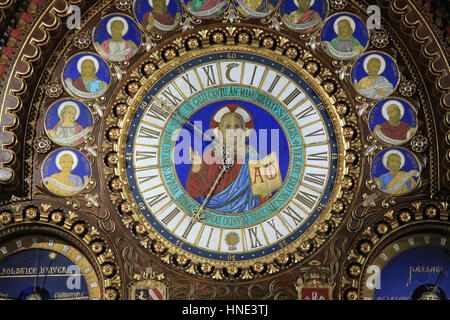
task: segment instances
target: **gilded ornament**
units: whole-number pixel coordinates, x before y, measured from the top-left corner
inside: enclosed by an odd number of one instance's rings
[[[145,234],[146,230],[145,226],[142,224],[137,224],[135,227],[136,233],[140,235],[141,235]]]
[[[126,113],[128,109],[128,108],[127,104],[123,103],[119,103],[114,106],[114,112],[116,116],[124,116]]]
[[[105,299],[108,300],[116,300],[118,298],[118,294],[116,290],[111,288],[109,288],[105,290]]]
[[[380,235],[384,235],[385,234],[389,231],[389,227],[387,223],[382,222],[378,224],[377,223],[376,230]]]
[[[417,89],[417,85],[411,80],[406,80],[408,81],[403,81],[399,86],[399,90],[402,96],[407,97],[411,97],[415,94]]]
[[[411,147],[414,152],[421,153],[425,152],[427,149],[429,144],[428,140],[425,136],[421,135],[418,135],[413,138],[410,143]]]
[[[406,211],[401,211],[399,214],[399,220],[404,223],[406,223],[410,221],[412,217],[410,212]]]
[[[114,274],[115,270],[114,266],[110,264],[107,264],[103,265],[101,269],[103,274],[108,277],[109,277]]]
[[[57,98],[62,94],[63,90],[62,86],[57,82],[49,82],[45,87],[45,94],[51,98]]]
[[[129,83],[128,83],[126,87],[127,92],[132,95],[136,94],[138,91],[140,87],[140,85],[138,81],[133,81]]]
[[[347,291],[345,296],[347,300],[357,300],[358,298],[358,293],[356,289],[351,289]]]
[[[12,215],[11,213],[7,211],[4,211],[0,213],[0,223],[3,223],[1,224],[6,225],[12,222]]]
[[[291,47],[286,50],[286,56],[291,59],[295,59],[298,55],[299,53],[298,49],[294,48],[295,47]]]
[[[335,201],[332,207],[332,210],[337,213],[342,213],[344,211],[345,207],[344,203],[343,202],[338,200],[339,201]]]
[[[386,48],[389,43],[389,38],[387,34],[385,32],[381,31],[375,31],[372,36],[371,38],[371,42],[374,46],[375,47],[379,49]]]
[[[348,2],[348,0],[331,0],[330,3],[330,4],[332,8],[337,10],[341,10],[345,8]]]
[[[175,49],[171,48],[167,49],[164,53],[164,57],[168,60],[171,60],[175,58],[176,58],[177,54],[177,51]]]
[[[424,211],[426,217],[431,218],[429,219],[435,218],[438,214],[438,209],[434,206],[428,206],[427,208],[426,206],[425,213]]]
[[[99,241],[95,241],[95,242],[91,244],[91,249],[94,253],[98,254],[102,252],[104,249],[104,245]]]
[[[122,181],[117,176],[110,181],[110,187],[113,192],[117,192],[121,190],[122,188]]]
[[[348,268],[348,272],[350,276],[351,277],[356,277],[360,275],[361,271],[361,267],[360,265],[355,263],[355,264],[350,265],[349,270]]]
[[[222,43],[224,42],[225,38],[222,32],[215,32],[212,36],[212,38],[213,42],[217,44]]]
[[[78,235],[81,235],[85,232],[86,228],[83,223],[77,223],[73,228],[74,232]]]
[[[107,132],[107,137],[111,140],[117,140],[119,138],[120,134],[120,128],[114,127],[112,128],[110,128]]]
[[[50,217],[53,222],[58,224],[59,223],[63,221],[63,214],[61,212],[57,211],[55,212],[53,212]]]
[[[143,74],[147,77],[148,77],[154,73],[157,69],[156,65],[155,64],[151,62],[146,62],[148,63],[145,63],[142,69],[143,70]]]
[[[274,39],[270,37],[265,37],[262,42],[262,46],[267,49],[272,49],[274,47],[275,43]]]
[[[79,49],[83,50],[89,47],[91,43],[91,38],[89,33],[85,32],[81,32],[77,34],[77,35],[74,39],[74,45]]]
[[[25,217],[31,220],[33,220],[37,218],[39,213],[39,210],[37,208],[33,207],[29,207],[25,209]]]
[[[371,243],[365,240],[366,241],[362,241],[359,246],[359,249],[362,254],[367,254],[372,250],[372,246]]]
[[[340,104],[337,104],[335,108],[336,108],[337,113],[341,116],[343,116],[347,115],[347,114],[349,110],[349,109],[347,105],[343,103],[338,103]]]
[[[192,50],[199,48],[200,44],[200,42],[197,38],[193,37],[192,37],[188,39],[187,44],[188,48]]]
[[[238,42],[242,44],[245,44],[249,42],[250,41],[250,37],[248,33],[246,32],[241,32],[240,34],[239,32],[238,38]]]
[[[50,140],[46,137],[42,136],[40,136],[36,138],[34,145],[34,149],[39,153],[47,153],[51,148],[51,144]]]

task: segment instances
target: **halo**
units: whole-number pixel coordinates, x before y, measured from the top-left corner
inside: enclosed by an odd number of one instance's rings
[[[148,2],[151,8],[153,9],[153,0],[148,0]],[[166,0],[166,6],[168,6],[170,1],[171,0]]]
[[[96,69],[96,73],[98,72],[99,68],[99,63],[95,57],[90,55],[86,55],[79,59],[77,63],[77,69],[80,74],[81,74],[81,66],[83,62],[87,60],[91,60],[94,64]]]
[[[405,156],[399,151],[394,149],[386,152],[383,156],[382,161],[385,168],[387,169],[387,159],[389,155],[394,154],[398,155],[400,158],[401,163],[400,164],[399,170],[402,169],[405,163]]]
[[[73,170],[77,167],[78,163],[78,158],[74,152],[69,150],[67,150],[59,152],[55,159],[55,163],[57,168],[62,171],[61,167],[59,163],[60,159],[62,156],[67,154],[71,156],[73,160],[72,166],[72,170]]]
[[[380,69],[378,73],[378,75],[382,74],[384,71],[386,67],[386,62],[382,56],[378,54],[370,54],[372,55],[368,55],[364,60],[363,66],[366,73],[368,73],[367,66],[368,62],[373,58],[374,58],[378,59],[381,63]]]
[[[311,8],[314,4],[316,0],[311,0],[310,2],[310,6]],[[298,4],[298,0],[293,0],[293,1],[297,8],[299,7]]]
[[[354,19],[349,16],[342,16],[338,18],[337,18],[334,23],[333,26],[334,31],[337,36],[338,32],[338,23],[344,20],[348,21],[353,32],[354,32],[356,28],[356,24],[354,20]]]
[[[124,27],[122,31],[122,36],[126,35],[128,31],[129,27],[128,23],[123,17],[117,16],[112,18],[107,22],[106,29],[110,36],[111,34],[111,26],[112,22],[116,21],[120,21],[122,22]]]
[[[397,106],[398,106],[401,115],[400,119],[403,118],[404,112],[405,112],[403,104],[398,101],[394,100],[388,100],[388,101],[384,103],[381,109],[382,115],[385,120],[389,121],[389,117],[387,113],[387,107],[393,104]]]
[[[74,107],[76,112],[74,121],[75,119],[76,121],[79,117],[80,113],[80,109],[78,105],[75,102],[71,101],[66,101],[62,103],[61,103],[57,110],[57,112],[60,119],[61,117],[61,113],[64,108],[64,107],[69,105]]]

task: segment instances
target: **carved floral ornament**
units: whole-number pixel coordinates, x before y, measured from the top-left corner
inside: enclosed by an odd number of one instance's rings
[[[0,218],[4,227],[35,221],[72,233],[88,246],[92,243],[77,234],[70,218],[72,212],[57,214],[34,203],[35,199],[53,199],[64,206],[69,200],[73,209],[83,209],[78,218],[85,221],[85,214],[99,223],[98,233],[117,234],[124,231],[127,237],[153,260],[185,273],[189,276],[223,281],[248,280],[256,281],[268,275],[283,274],[285,270],[298,268],[325,250],[332,238],[340,232],[350,240],[361,232],[373,232],[368,226],[370,221],[383,212],[414,197],[424,198],[441,193],[450,184],[448,145],[442,146],[435,138],[440,132],[430,111],[432,104],[442,115],[448,106],[444,95],[448,87],[443,77],[446,58],[438,39],[431,35],[427,28],[428,22],[408,0],[393,1],[386,7],[380,6],[390,19],[405,18],[399,22],[404,30],[413,29],[409,37],[423,49],[419,54],[430,62],[429,67],[418,70],[412,61],[417,60],[417,54],[404,47],[398,39],[400,34],[382,22],[382,29],[369,32],[362,54],[348,61],[331,56],[321,45],[321,28],[301,33],[281,13],[282,1],[276,2],[273,10],[261,17],[253,16],[239,9],[238,1],[228,3],[217,17],[204,17],[187,10],[186,1],[180,1],[181,15],[174,15],[174,29],[161,32],[143,27],[144,18],[133,7],[132,0],[115,0],[80,9],[90,11],[80,20],[80,29],[67,32],[60,44],[49,54],[38,48],[37,43],[44,47],[53,44],[51,30],[63,30],[65,21],[72,18],[68,11],[69,3],[61,2],[53,9],[32,0],[19,30],[28,23],[30,39],[25,39],[17,33],[7,46],[24,49],[24,57],[14,56],[13,51],[6,57],[20,61],[5,71],[2,79],[0,145],[0,183],[10,189],[14,184],[21,185],[24,192],[13,192],[11,199],[3,200]],[[328,102],[327,106],[334,115],[334,125],[339,124],[339,175],[334,193],[335,201],[328,204],[319,218],[300,240],[270,256],[246,263],[230,261],[219,263],[184,252],[155,233],[147,221],[139,216],[139,204],[134,200],[124,173],[124,128],[137,101],[167,70],[174,70],[190,57],[196,57],[205,52],[226,52],[234,48],[249,53],[258,52],[301,71]],[[385,106],[366,92],[356,89],[353,68],[368,69],[365,57],[384,60],[387,67],[398,66],[398,81],[392,85],[391,103]],[[109,44],[101,42],[113,26],[106,19],[118,21],[114,25],[127,23],[130,31],[134,22],[141,33],[138,39],[126,38],[126,55],[108,56]],[[72,107],[80,126],[77,139],[55,138],[50,132],[56,127],[63,108],[57,109],[66,100],[81,103]],[[47,183],[63,158],[78,159],[74,168],[81,179],[75,188],[61,191],[56,182],[50,189]],[[408,188],[384,185],[380,177],[390,155],[403,161],[404,171],[410,173]],[[405,136],[397,139],[378,133],[392,103],[410,125]],[[322,23],[329,17],[347,12],[367,18],[366,7],[352,1],[334,1],[328,1]],[[336,288],[342,298],[358,297],[358,284],[354,278],[360,271],[356,265],[351,265]],[[124,294],[119,275],[106,279],[110,269],[104,268],[104,298],[121,298]],[[97,81],[86,89],[74,76],[83,66],[96,70]],[[434,74],[436,95],[432,97],[420,79]],[[397,231],[392,219],[385,225],[378,225],[375,229]],[[47,62],[45,69],[31,63],[45,58]],[[36,90],[32,100],[24,94],[25,88]],[[39,83],[27,76],[42,71]],[[369,241],[364,250],[371,252],[375,243],[369,236]],[[26,134],[19,133],[21,123],[28,123]],[[32,12],[41,12],[43,19],[31,19]],[[448,117],[442,117],[444,131],[448,129]],[[18,208],[22,204],[35,206],[36,210]],[[111,264],[117,269],[120,265],[111,254]],[[103,258],[91,251],[98,265]],[[399,220],[409,223],[404,213]],[[234,244],[238,241],[230,236],[228,242]],[[104,29],[97,27],[103,19]],[[441,212],[437,221],[443,223]],[[16,201],[17,210],[11,206]]]

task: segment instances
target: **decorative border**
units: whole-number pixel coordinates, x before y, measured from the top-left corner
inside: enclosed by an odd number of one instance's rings
[[[74,212],[65,208],[45,202],[25,202],[15,203],[0,209],[0,237],[3,239],[22,235],[23,234],[35,234],[43,231],[47,235],[54,236],[75,246],[81,251],[95,268],[99,280],[102,287],[102,298],[108,300],[115,300],[120,298],[121,283],[120,272],[118,261],[109,244],[101,234],[98,229]],[[71,242],[71,237],[75,240]]]

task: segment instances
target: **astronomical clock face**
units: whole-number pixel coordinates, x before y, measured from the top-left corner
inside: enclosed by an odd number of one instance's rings
[[[123,124],[125,133],[120,140],[123,178],[129,186],[129,199],[135,202],[139,217],[149,231],[178,254],[194,259],[211,261],[211,265],[234,262],[238,265],[279,256],[283,248],[299,241],[336,197],[335,185],[339,164],[339,134],[342,129],[322,90],[315,85],[307,75],[294,65],[259,54],[231,50],[220,52],[211,51],[187,58],[175,68],[162,71],[165,75],[148,85],[130,109]]]
[[[268,0],[175,0],[53,1],[32,0],[18,7],[13,0],[0,5],[0,25],[6,28],[0,39],[0,299],[262,300],[267,299],[449,299],[450,293],[446,262],[449,243],[450,131],[448,57],[444,38],[448,29],[431,25],[432,11],[444,1]],[[440,8],[438,23],[449,20]]]

